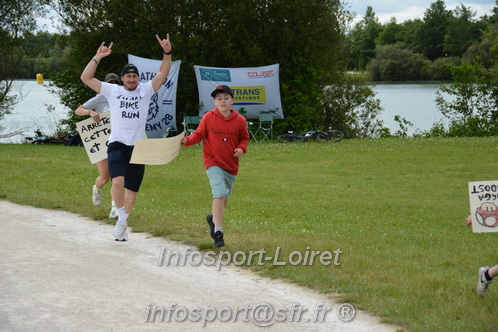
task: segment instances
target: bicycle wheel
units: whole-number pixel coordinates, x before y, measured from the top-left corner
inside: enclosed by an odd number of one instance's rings
[[[316,141],[321,142],[330,142],[330,141],[332,138],[332,136],[325,132],[319,132],[316,137]]]
[[[277,136],[277,141],[284,143],[295,143],[302,142],[304,141],[304,137],[295,135],[293,134],[282,134]]]
[[[338,142],[344,138],[344,134],[342,131],[336,130],[329,130],[326,132],[331,138],[331,139],[325,142],[333,143],[331,142]]]

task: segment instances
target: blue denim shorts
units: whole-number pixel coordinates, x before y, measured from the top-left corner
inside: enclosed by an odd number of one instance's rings
[[[219,166],[210,166],[206,171],[207,175],[209,179],[212,190],[212,194],[214,198],[224,197],[228,198],[230,194],[233,184],[236,178],[236,175],[233,175],[227,172]]]

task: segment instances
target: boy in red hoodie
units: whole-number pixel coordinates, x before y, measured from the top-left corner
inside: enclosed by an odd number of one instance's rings
[[[249,137],[246,119],[235,110],[230,108],[234,101],[232,89],[225,85],[220,85],[210,94],[214,99],[215,108],[204,115],[196,131],[191,135],[183,138],[181,143],[186,146],[194,145],[204,140],[203,149],[203,161],[211,185],[213,197],[212,206],[212,213],[206,218],[210,228],[210,234],[214,241],[214,247],[224,246],[222,226],[227,200],[238,172],[239,164],[239,158],[245,154],[250,137]]]

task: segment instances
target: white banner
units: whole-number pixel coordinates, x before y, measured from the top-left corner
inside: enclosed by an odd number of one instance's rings
[[[181,61],[173,61],[173,62],[168,76],[163,85],[152,98],[149,109],[146,127],[147,138],[161,138],[170,126],[176,130],[176,95]],[[156,75],[162,61],[139,57],[129,54],[128,61],[138,67],[140,78],[140,82],[145,82],[149,81]]]
[[[281,102],[279,83],[279,64],[260,67],[234,68],[221,68],[198,66],[194,65],[197,81],[201,108],[199,114],[201,117],[207,112],[215,107],[211,95],[218,85],[228,85],[233,91],[235,100],[232,107],[248,119],[256,119],[262,114],[272,114],[275,119],[284,119]]]
[[[110,118],[110,112],[108,111],[99,114],[101,119],[97,122],[91,117],[76,123],[76,128],[79,133],[88,156],[92,164],[98,162],[107,158],[107,150],[108,140],[111,131]]]

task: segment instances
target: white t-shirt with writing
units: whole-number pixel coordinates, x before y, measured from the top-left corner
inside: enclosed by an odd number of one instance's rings
[[[145,128],[150,102],[154,92],[151,81],[139,84],[135,90],[129,91],[122,86],[114,84],[102,82],[101,93],[108,100],[111,117],[111,134],[109,138],[109,143],[117,141],[129,146],[135,145],[135,141],[141,139],[145,139]]]

